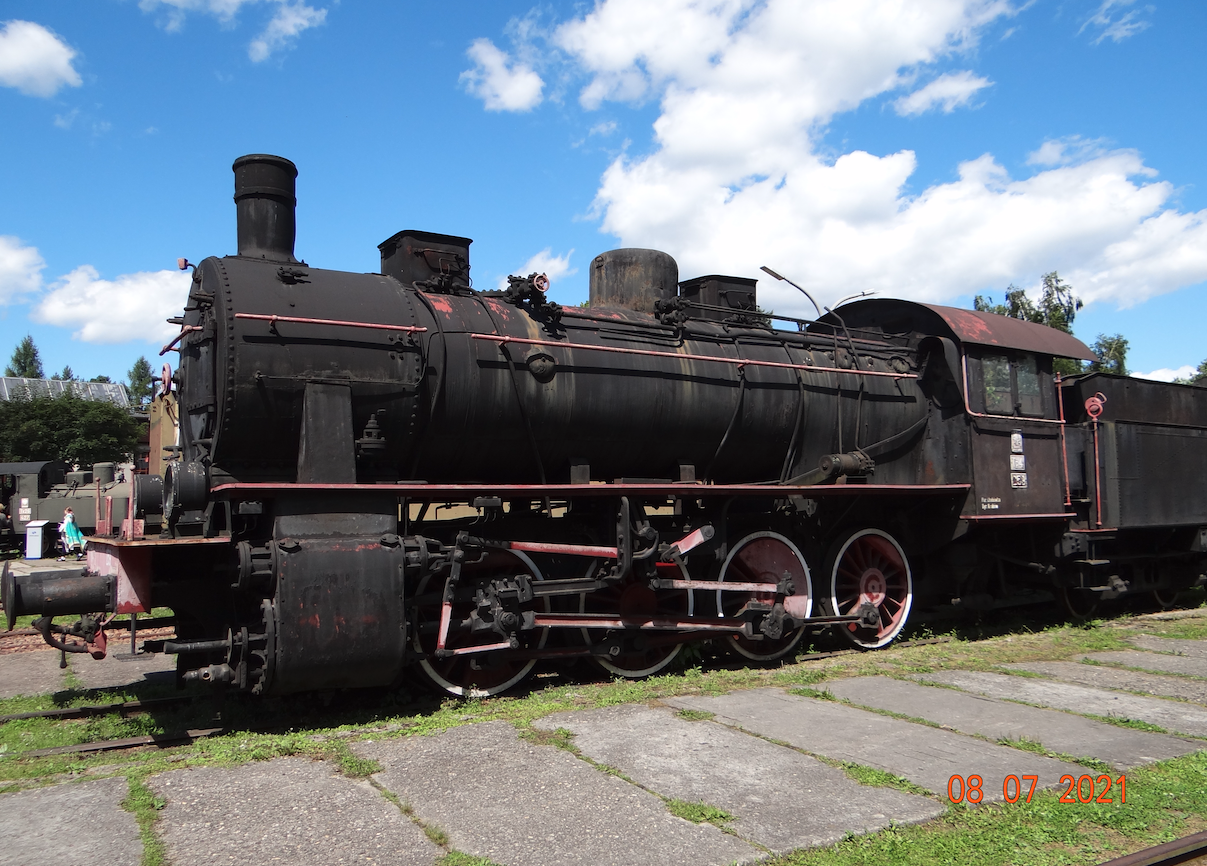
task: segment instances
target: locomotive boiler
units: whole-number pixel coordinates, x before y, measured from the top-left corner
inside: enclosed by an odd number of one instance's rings
[[[512,276],[506,290],[482,291],[471,286],[468,238],[402,231],[380,244],[381,273],[359,274],[315,268],[294,256],[295,166],[281,157],[251,154],[234,162],[238,253],[196,264],[175,347],[181,448],[162,476],[137,478],[120,536],[93,539],[83,574],[51,580],[2,576],[6,614],[39,613],[47,641],[66,650],[103,652],[106,618],[167,605],[176,614],[176,639],[144,642],[142,651],[176,653],[179,677],[266,694],[393,684],[412,666],[452,694],[492,694],[519,683],[540,661],[584,657],[617,676],[642,677],[666,668],[689,641],[718,640],[756,662],[790,657],[807,628],[831,627],[862,648],[884,647],[900,634],[916,601],[984,607],[1018,586],[1053,591],[1077,603],[1144,588],[1164,595],[1200,580],[1207,537],[1207,507],[1192,495],[1184,512],[1143,518],[1103,508],[1105,484],[1121,474],[1118,454],[1149,445],[1138,432],[1103,459],[1104,421],[1090,403],[1115,386],[1093,377],[1062,383],[1052,375],[1053,357],[1093,358],[1084,345],[1065,333],[992,315],[900,301],[857,301],[811,321],[775,316],[758,308],[755,280],[714,274],[681,282],[673,258],[652,250],[613,250],[592,260],[590,303],[574,309],[548,301],[544,275]],[[1184,459],[1207,464],[1206,419],[1170,412],[1162,427],[1177,428]],[[67,613],[82,615],[70,628],[52,622]],[[144,536],[147,519],[163,527],[157,537]]]

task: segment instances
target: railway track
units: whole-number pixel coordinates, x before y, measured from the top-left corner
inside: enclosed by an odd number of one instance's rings
[[[1141,850],[1125,856],[1105,862],[1100,866],[1174,866],[1178,864],[1202,863],[1207,856],[1207,830],[1171,842]]]
[[[113,714],[128,715],[188,705],[209,697],[205,695],[190,695],[56,709],[29,712],[0,716],[0,725],[11,721],[35,719],[69,720]],[[46,749],[29,750],[12,754],[13,758],[34,758],[67,754],[80,754],[123,750],[152,746],[164,748],[186,744],[201,738],[225,732],[227,728],[216,727],[190,730],[171,734],[160,734],[85,743]],[[864,651],[856,649],[841,649],[832,651],[805,654],[797,658],[802,662],[858,654]],[[901,648],[947,643],[951,638],[942,637],[898,643]]]

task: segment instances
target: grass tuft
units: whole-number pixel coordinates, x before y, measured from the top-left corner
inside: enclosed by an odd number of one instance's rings
[[[479,857],[471,855],[458,851],[451,851],[435,862],[434,866],[498,866],[494,862],[484,857]]]
[[[705,721],[715,719],[715,713],[707,711],[688,709],[681,709],[676,712],[676,717],[689,721]]]
[[[422,827],[423,831],[429,840],[439,847],[447,849],[450,843],[448,834],[441,828],[433,824],[424,824]]]
[[[667,809],[675,816],[697,824],[702,823],[708,823],[723,830],[729,830],[729,823],[736,820],[736,816],[728,812],[701,801],[691,802],[678,799],[667,799],[666,804]]]
[[[127,797],[120,803],[123,809],[134,814],[139,827],[140,836],[143,846],[143,854],[141,866],[162,866],[167,862],[166,847],[155,832],[155,825],[159,817],[158,813],[167,805],[167,800],[156,794],[145,785],[142,776],[132,773],[127,776],[129,791]]]

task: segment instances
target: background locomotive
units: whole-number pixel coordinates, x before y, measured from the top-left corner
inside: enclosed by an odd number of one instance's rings
[[[1207,557],[1207,412],[1200,389],[1095,375],[1057,380],[1052,358],[1093,358],[1084,345],[1065,333],[990,314],[901,301],[860,300],[811,322],[771,316],[757,309],[754,280],[712,275],[681,283],[671,257],[648,250],[616,250],[592,261],[590,306],[567,309],[546,301],[544,276],[512,277],[506,292],[470,288],[468,239],[402,231],[382,244],[380,275],[316,269],[293,257],[296,167],[283,158],[254,154],[235,161],[239,254],[197,264],[179,339],[180,454],[163,476],[137,476],[121,538],[94,540],[84,574],[57,579],[2,577],[6,614],[85,614],[68,630],[44,620],[47,640],[75,651],[103,649],[103,616],[169,605],[177,614],[177,639],[144,643],[144,650],[177,653],[180,676],[262,693],[390,685],[412,664],[453,694],[492,694],[519,682],[541,658],[588,656],[618,676],[643,676],[663,669],[689,640],[720,639],[753,660],[771,661],[792,654],[806,627],[828,625],[862,648],[883,647],[900,633],[915,602],[987,607],[1019,588],[1055,591],[1077,609],[1122,592],[1154,592],[1163,599],[1201,579]],[[160,515],[163,532],[143,538],[144,518]],[[797,328],[772,330],[773,317]]]

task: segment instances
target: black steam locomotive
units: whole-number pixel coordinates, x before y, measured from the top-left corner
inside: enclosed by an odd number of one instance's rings
[[[316,269],[294,257],[296,167],[278,156],[251,155],[234,162],[239,254],[197,264],[178,340],[179,455],[163,476],[139,476],[119,537],[93,539],[80,576],[2,578],[6,614],[39,613],[47,642],[74,651],[103,652],[105,616],[167,606],[176,612],[176,639],[144,642],[142,651],[176,653],[180,676],[264,694],[392,684],[412,665],[450,694],[492,694],[516,684],[542,659],[588,657],[614,675],[639,677],[663,670],[689,641],[719,640],[754,661],[790,656],[807,628],[832,627],[860,648],[884,647],[901,632],[915,603],[984,609],[1020,592],[1055,594],[1083,613],[1100,598],[1145,591],[1162,601],[1203,579],[1207,555],[1207,403],[1199,389],[1105,376],[1054,377],[1053,358],[1093,358],[1084,345],[1065,333],[984,313],[894,300],[858,300],[810,321],[774,316],[758,309],[755,280],[713,275],[680,282],[673,258],[650,250],[615,250],[592,260],[589,306],[569,309],[547,301],[544,276],[511,277],[506,291],[471,288],[468,238],[404,231],[382,242],[380,275]],[[146,519],[164,528],[157,537],[142,537]],[[52,622],[64,614],[81,615],[69,628]]]

